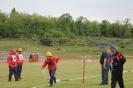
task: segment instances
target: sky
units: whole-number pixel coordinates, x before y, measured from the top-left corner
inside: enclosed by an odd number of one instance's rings
[[[1,12],[10,13],[13,7],[14,9],[15,7],[18,12],[22,12],[30,14],[36,13],[43,16],[57,16],[57,17],[63,14],[64,13],[70,13],[74,18],[75,19],[79,17],[79,16],[83,16],[87,18],[92,21],[96,20],[96,21],[109,20],[110,22],[114,22],[118,20],[119,20],[122,22],[123,22],[125,18],[130,18],[130,20],[133,24],[133,0],[0,0],[0,8]]]

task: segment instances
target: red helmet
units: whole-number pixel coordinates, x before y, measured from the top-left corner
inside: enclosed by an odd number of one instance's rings
[[[16,54],[18,52],[14,49],[13,48],[10,52],[12,53],[10,54]]]

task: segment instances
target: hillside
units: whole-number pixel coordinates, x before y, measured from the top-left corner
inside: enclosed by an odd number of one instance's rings
[[[109,46],[112,44],[116,44],[118,47],[118,49],[126,55],[130,55],[131,56],[133,55],[132,50],[133,52],[133,39],[124,39],[123,42],[124,48],[119,47],[122,45],[121,44],[121,42],[119,38],[100,38],[100,39],[96,37],[89,37],[91,38],[87,37],[89,38],[84,39],[86,38],[79,38],[69,42],[64,45],[54,45],[50,47],[42,45],[39,41],[28,40],[16,39],[0,39],[0,51],[8,51],[12,48],[17,48],[21,47],[25,49],[25,52],[39,52],[43,54],[45,53],[43,52],[49,51],[53,51],[55,54],[67,56],[74,56],[91,55],[98,55],[100,54],[99,50],[99,46],[100,44],[104,44],[108,46],[107,47],[109,50]]]

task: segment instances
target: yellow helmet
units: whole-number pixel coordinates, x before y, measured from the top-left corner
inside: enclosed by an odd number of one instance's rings
[[[111,53],[111,52],[110,48],[108,51],[107,49],[107,53]]]
[[[24,50],[21,48],[19,48],[18,51],[21,52]]]
[[[47,51],[46,56],[49,57],[53,56],[51,52],[48,52]]]

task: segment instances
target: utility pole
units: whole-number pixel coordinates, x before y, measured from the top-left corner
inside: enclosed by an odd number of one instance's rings
[[[85,82],[85,74],[86,62],[86,56],[84,56],[83,59],[83,85]]]

